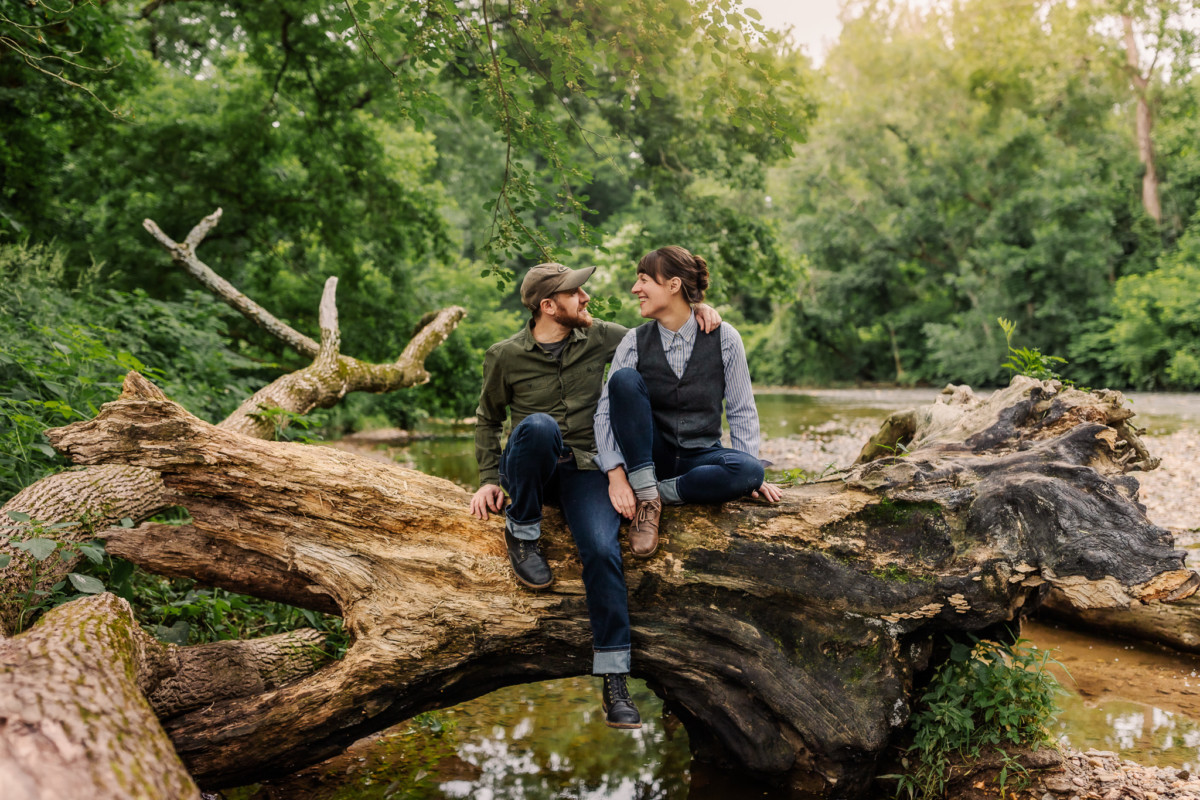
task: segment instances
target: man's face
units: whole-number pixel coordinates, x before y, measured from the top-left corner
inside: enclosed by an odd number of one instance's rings
[[[556,293],[549,299],[553,305],[553,310],[549,312],[557,322],[568,328],[586,328],[592,326],[593,318],[586,308],[590,297],[581,286],[573,291]]]

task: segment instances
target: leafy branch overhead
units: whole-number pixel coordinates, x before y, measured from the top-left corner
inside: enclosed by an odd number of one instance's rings
[[[392,78],[402,112],[420,129],[428,116],[451,113],[445,97],[430,89],[437,74],[456,76],[472,96],[472,111],[485,117],[504,141],[504,165],[488,207],[491,213],[490,247],[503,254],[518,254],[532,242],[546,259],[572,241],[593,243],[587,195],[580,190],[592,180],[589,166],[598,155],[621,170],[632,162],[659,160],[694,169],[697,165],[681,145],[672,152],[641,152],[661,131],[641,131],[632,117],[663,105],[667,110],[664,126],[675,127],[684,122],[723,130],[744,152],[767,163],[789,156],[793,144],[802,140],[814,110],[800,76],[781,44],[780,33],[766,29],[755,10],[743,8],[740,0],[616,0],[612,2],[505,2],[457,3],[447,0],[380,5],[344,0],[345,37],[349,46],[360,47]],[[552,208],[565,221],[550,229],[532,224],[539,211]]]

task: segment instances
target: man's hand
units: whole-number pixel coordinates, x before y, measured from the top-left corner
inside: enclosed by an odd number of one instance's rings
[[[710,333],[718,327],[722,321],[720,314],[711,306],[705,303],[695,305],[694,310],[697,322],[701,330],[705,333]]]
[[[493,513],[497,513],[505,506],[505,498],[503,492],[499,486],[492,484],[485,484],[473,495],[470,505],[470,513],[480,519],[486,521],[489,517],[489,510]]]
[[[607,473],[609,478],[609,493],[610,501],[619,514],[628,519],[633,519],[636,509],[636,497],[628,481],[624,468],[619,466]]]
[[[782,495],[779,487],[765,481],[759,488],[752,493],[752,497],[757,499],[760,498],[772,503],[779,501]]]

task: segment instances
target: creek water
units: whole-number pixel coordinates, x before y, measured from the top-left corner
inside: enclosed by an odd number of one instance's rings
[[[655,798],[781,798],[772,788],[691,765],[686,732],[641,681],[631,681],[631,689],[644,719],[641,731],[616,731],[605,727],[599,708],[598,679],[581,677],[506,688],[434,714],[419,717],[355,744],[348,752],[273,785],[256,785],[224,793],[229,800],[369,798],[477,798],[481,800],[562,798],[636,800]],[[1021,635],[1037,647],[1053,652],[1053,669],[1064,688],[1055,734],[1075,748],[1111,750],[1142,764],[1196,769],[1200,764],[1200,657],[1121,640],[1101,638],[1059,628],[1045,621],[1025,621]],[[765,442],[845,439],[847,445],[861,445],[891,411],[933,402],[936,390],[843,390],[765,391],[756,395]],[[385,451],[395,460],[473,488],[476,472],[469,426],[442,426],[435,437]],[[1200,429],[1200,395],[1134,394],[1137,422],[1153,435]]]

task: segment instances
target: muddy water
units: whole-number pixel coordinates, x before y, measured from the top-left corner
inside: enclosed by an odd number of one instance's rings
[[[1193,772],[1200,766],[1200,657],[1124,640],[1107,640],[1062,628],[1044,621],[1025,621],[1021,634],[1039,648],[1052,650],[1056,663],[1050,667],[1067,692],[1059,702],[1063,709],[1057,720],[1057,732],[1061,739],[1081,751],[1091,748],[1113,751],[1147,766],[1184,767]]]
[[[418,718],[356,744],[348,753],[305,771],[277,786],[256,786],[225,793],[232,800],[366,798],[677,798],[696,800],[735,797],[774,798],[775,792],[715,773],[692,771],[685,732],[671,717],[663,718],[661,703],[640,681],[630,682],[646,726],[633,733],[606,729],[599,713],[598,685],[595,678],[574,678],[504,689],[426,718]],[[1038,622],[1027,622],[1022,634],[1040,648],[1054,650],[1060,666],[1054,668],[1066,690],[1056,728],[1060,738],[1077,748],[1110,750],[1147,765],[1200,768],[1200,658],[1122,641],[1103,640]],[[826,463],[847,463],[889,412],[931,402],[937,391],[915,390],[834,390],[761,392],[757,397],[766,450],[782,466],[818,470]],[[388,457],[472,488],[476,477],[470,437],[440,437],[385,451]],[[1200,430],[1200,395],[1133,395],[1138,423],[1155,436]]]

